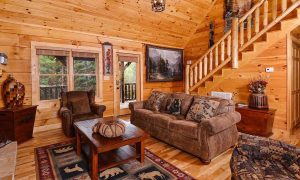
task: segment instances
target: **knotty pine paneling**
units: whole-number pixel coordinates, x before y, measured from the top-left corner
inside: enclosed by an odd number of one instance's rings
[[[197,28],[209,11],[214,3],[212,0],[203,0],[199,1],[195,0],[166,1],[166,11],[158,13],[151,11],[151,1],[121,0],[110,1],[72,0],[32,0],[28,1],[10,0],[4,0],[0,2],[0,20],[7,22],[24,23],[45,27],[54,28],[99,34],[110,36],[125,38],[147,43],[168,45],[174,47],[184,47],[191,35],[195,32]]]
[[[189,41],[185,47],[184,52],[185,56],[185,60],[192,60],[194,61],[198,59],[208,50],[209,30],[209,25],[211,21],[214,21],[215,25],[215,42],[217,42],[224,34],[224,28],[225,22],[223,18],[224,12],[224,0],[216,0],[215,4],[213,5],[211,10],[202,22],[198,27],[195,33],[190,37]]]
[[[287,46],[287,42],[286,38],[280,40],[274,44],[252,59],[248,61],[239,68],[224,76],[220,82],[214,84],[214,86],[210,88],[207,88],[204,94],[208,94],[212,91],[231,92],[235,94],[234,101],[238,103],[239,102],[248,103],[249,92],[248,89],[248,85],[251,78],[256,77],[261,74],[269,76],[269,80],[266,91],[266,94],[268,97],[270,109],[271,108],[277,109],[275,117],[274,126],[276,128],[284,130],[287,130]],[[275,70],[274,73],[265,73],[265,67],[274,67]]]
[[[4,52],[8,55],[9,61],[6,67],[6,71],[0,81],[1,85],[6,78],[8,74],[13,74],[16,79],[25,85],[26,93],[25,100],[25,104],[32,104],[32,90],[31,69],[31,41],[47,42],[51,43],[64,44],[83,46],[97,47],[101,48],[101,43],[108,41],[111,42],[116,50],[126,50],[144,52],[144,46],[141,42],[107,37],[101,36],[102,35],[97,36],[89,35],[82,33],[71,32],[52,29],[51,28],[47,29],[43,28],[17,24],[4,22],[0,21],[0,52]],[[61,123],[57,116],[57,112],[60,105],[58,101],[54,103],[48,104],[48,107],[39,107],[37,112],[35,125],[36,129],[47,129],[47,127],[56,127]],[[183,82],[169,83],[148,83],[144,81],[144,97],[147,98],[153,89],[158,89],[164,91],[183,91]],[[103,81],[103,103],[107,108],[104,115],[108,116],[113,114],[113,77],[111,76],[109,81]],[[0,97],[0,107],[3,107],[2,97]],[[145,73],[146,69],[142,70]],[[145,81],[145,74],[144,75],[144,79]]]

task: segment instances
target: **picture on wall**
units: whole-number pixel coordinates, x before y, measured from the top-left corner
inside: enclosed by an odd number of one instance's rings
[[[112,44],[111,44],[107,42],[106,42],[102,44],[103,50],[103,72],[104,76],[108,76],[113,74],[113,48]]]
[[[146,48],[146,62],[147,70],[146,68],[147,80],[149,82],[160,82],[175,81],[179,81],[183,80],[183,50],[181,49],[167,48],[149,45],[147,45]]]

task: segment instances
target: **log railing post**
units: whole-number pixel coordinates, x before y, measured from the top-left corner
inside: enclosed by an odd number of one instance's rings
[[[188,94],[189,94],[190,82],[190,67],[191,61],[187,61],[185,71],[185,93]]]
[[[231,54],[232,56],[232,68],[238,68],[238,45],[239,47],[238,42],[238,18],[234,17],[232,20],[232,44],[231,42],[232,48],[231,47],[232,52]]]

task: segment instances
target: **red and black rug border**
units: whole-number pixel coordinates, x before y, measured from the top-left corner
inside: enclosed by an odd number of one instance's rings
[[[74,142],[72,141],[64,141],[66,142],[57,143],[49,145],[34,148],[35,159],[35,163],[37,176],[36,178],[39,180],[44,180],[55,179],[54,171],[52,165],[47,149],[54,147],[59,146],[70,144],[74,144]],[[192,177],[172,164],[161,158],[146,148],[145,149],[145,155],[152,161],[160,167],[167,171],[177,178],[178,180],[193,179]]]

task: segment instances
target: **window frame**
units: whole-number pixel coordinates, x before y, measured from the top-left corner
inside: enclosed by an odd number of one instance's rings
[[[78,46],[52,43],[38,42],[33,41],[31,44],[31,58],[32,60],[31,64],[32,72],[31,70],[32,80],[32,104],[35,104],[43,106],[49,106],[45,103],[53,104],[51,103],[59,103],[60,99],[44,100],[40,100],[40,70],[39,55],[36,54],[37,49],[61,50],[70,52],[67,57],[67,81],[68,91],[74,90],[74,76],[75,78],[74,69],[74,60],[71,52],[81,52],[94,53],[98,55],[95,59],[96,69],[96,74],[95,72],[96,78],[96,102],[103,102],[103,83],[102,56],[102,48],[82,46]]]
[[[76,76],[95,76],[96,78],[96,95],[98,91],[97,81],[98,82],[99,82],[98,73],[99,69],[97,69],[97,65],[98,63],[97,59],[99,58],[95,58],[95,66],[96,64],[95,70],[95,74],[78,74],[74,73],[74,61],[74,57],[71,58],[73,58],[72,62],[73,64],[72,64],[73,66],[69,68],[72,68],[73,70],[73,81],[75,81],[75,75]],[[75,89],[75,82],[73,84],[73,89]]]

